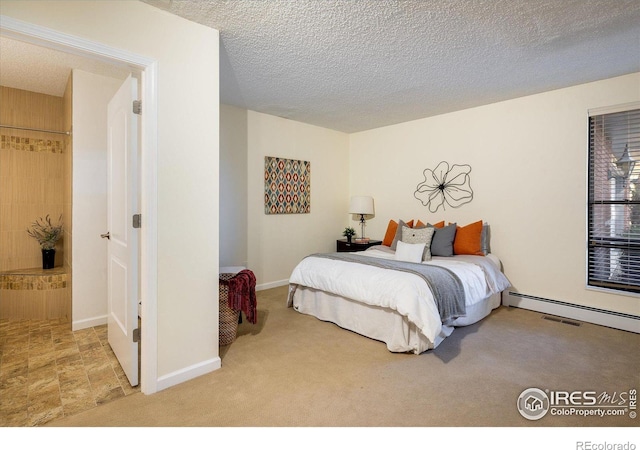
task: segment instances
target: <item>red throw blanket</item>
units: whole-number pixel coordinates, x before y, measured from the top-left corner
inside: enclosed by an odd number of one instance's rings
[[[228,282],[229,287],[228,300],[228,304],[231,309],[238,311],[242,311],[245,315],[250,323],[255,324],[257,321],[257,301],[255,288],[256,286],[256,279],[254,273],[250,270],[245,269],[239,272],[232,278]]]

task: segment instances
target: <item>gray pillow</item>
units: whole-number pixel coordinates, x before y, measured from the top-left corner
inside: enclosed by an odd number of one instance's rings
[[[489,254],[490,252],[490,231],[489,226],[486,222],[483,225],[481,237],[481,249],[485,256]]]
[[[402,240],[402,227],[404,226],[408,226],[404,221],[400,220],[399,219],[398,224],[398,225],[395,236],[390,247],[392,250],[396,250],[397,244],[398,241]]]
[[[441,256],[450,257],[454,255],[453,244],[457,228],[456,222],[440,228],[435,228],[435,234],[434,234],[431,246],[431,254],[434,256]],[[434,225],[428,224],[426,225],[433,228]]]
[[[411,228],[403,225],[402,230],[402,237],[401,242],[411,244],[424,243],[425,245],[422,256],[422,261],[430,261],[432,256],[431,251],[431,244],[435,229],[432,227],[417,227]]]

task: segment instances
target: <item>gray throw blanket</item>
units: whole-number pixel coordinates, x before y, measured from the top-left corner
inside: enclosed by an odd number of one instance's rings
[[[464,287],[458,276],[448,269],[444,267],[392,260],[367,256],[358,253],[338,252],[334,253],[316,253],[308,256],[319,257],[374,266],[381,268],[407,272],[420,276],[427,284],[432,292],[443,324],[448,325],[457,318],[466,316],[466,307]]]

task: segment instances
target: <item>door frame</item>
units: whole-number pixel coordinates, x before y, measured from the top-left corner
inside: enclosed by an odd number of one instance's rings
[[[17,40],[75,55],[96,59],[114,65],[124,67],[140,75],[141,87],[140,98],[144,108],[141,118],[140,141],[140,159],[139,182],[140,212],[143,218],[140,239],[140,263],[141,309],[142,315],[140,375],[141,390],[145,395],[157,392],[157,359],[158,354],[157,317],[157,136],[158,61],[154,59],[67,34],[48,28],[0,15],[0,35]]]

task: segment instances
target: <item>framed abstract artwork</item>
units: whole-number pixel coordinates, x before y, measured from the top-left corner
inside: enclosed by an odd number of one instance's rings
[[[310,213],[310,161],[305,161],[266,156],[264,177],[265,183],[265,214],[299,214]]]

